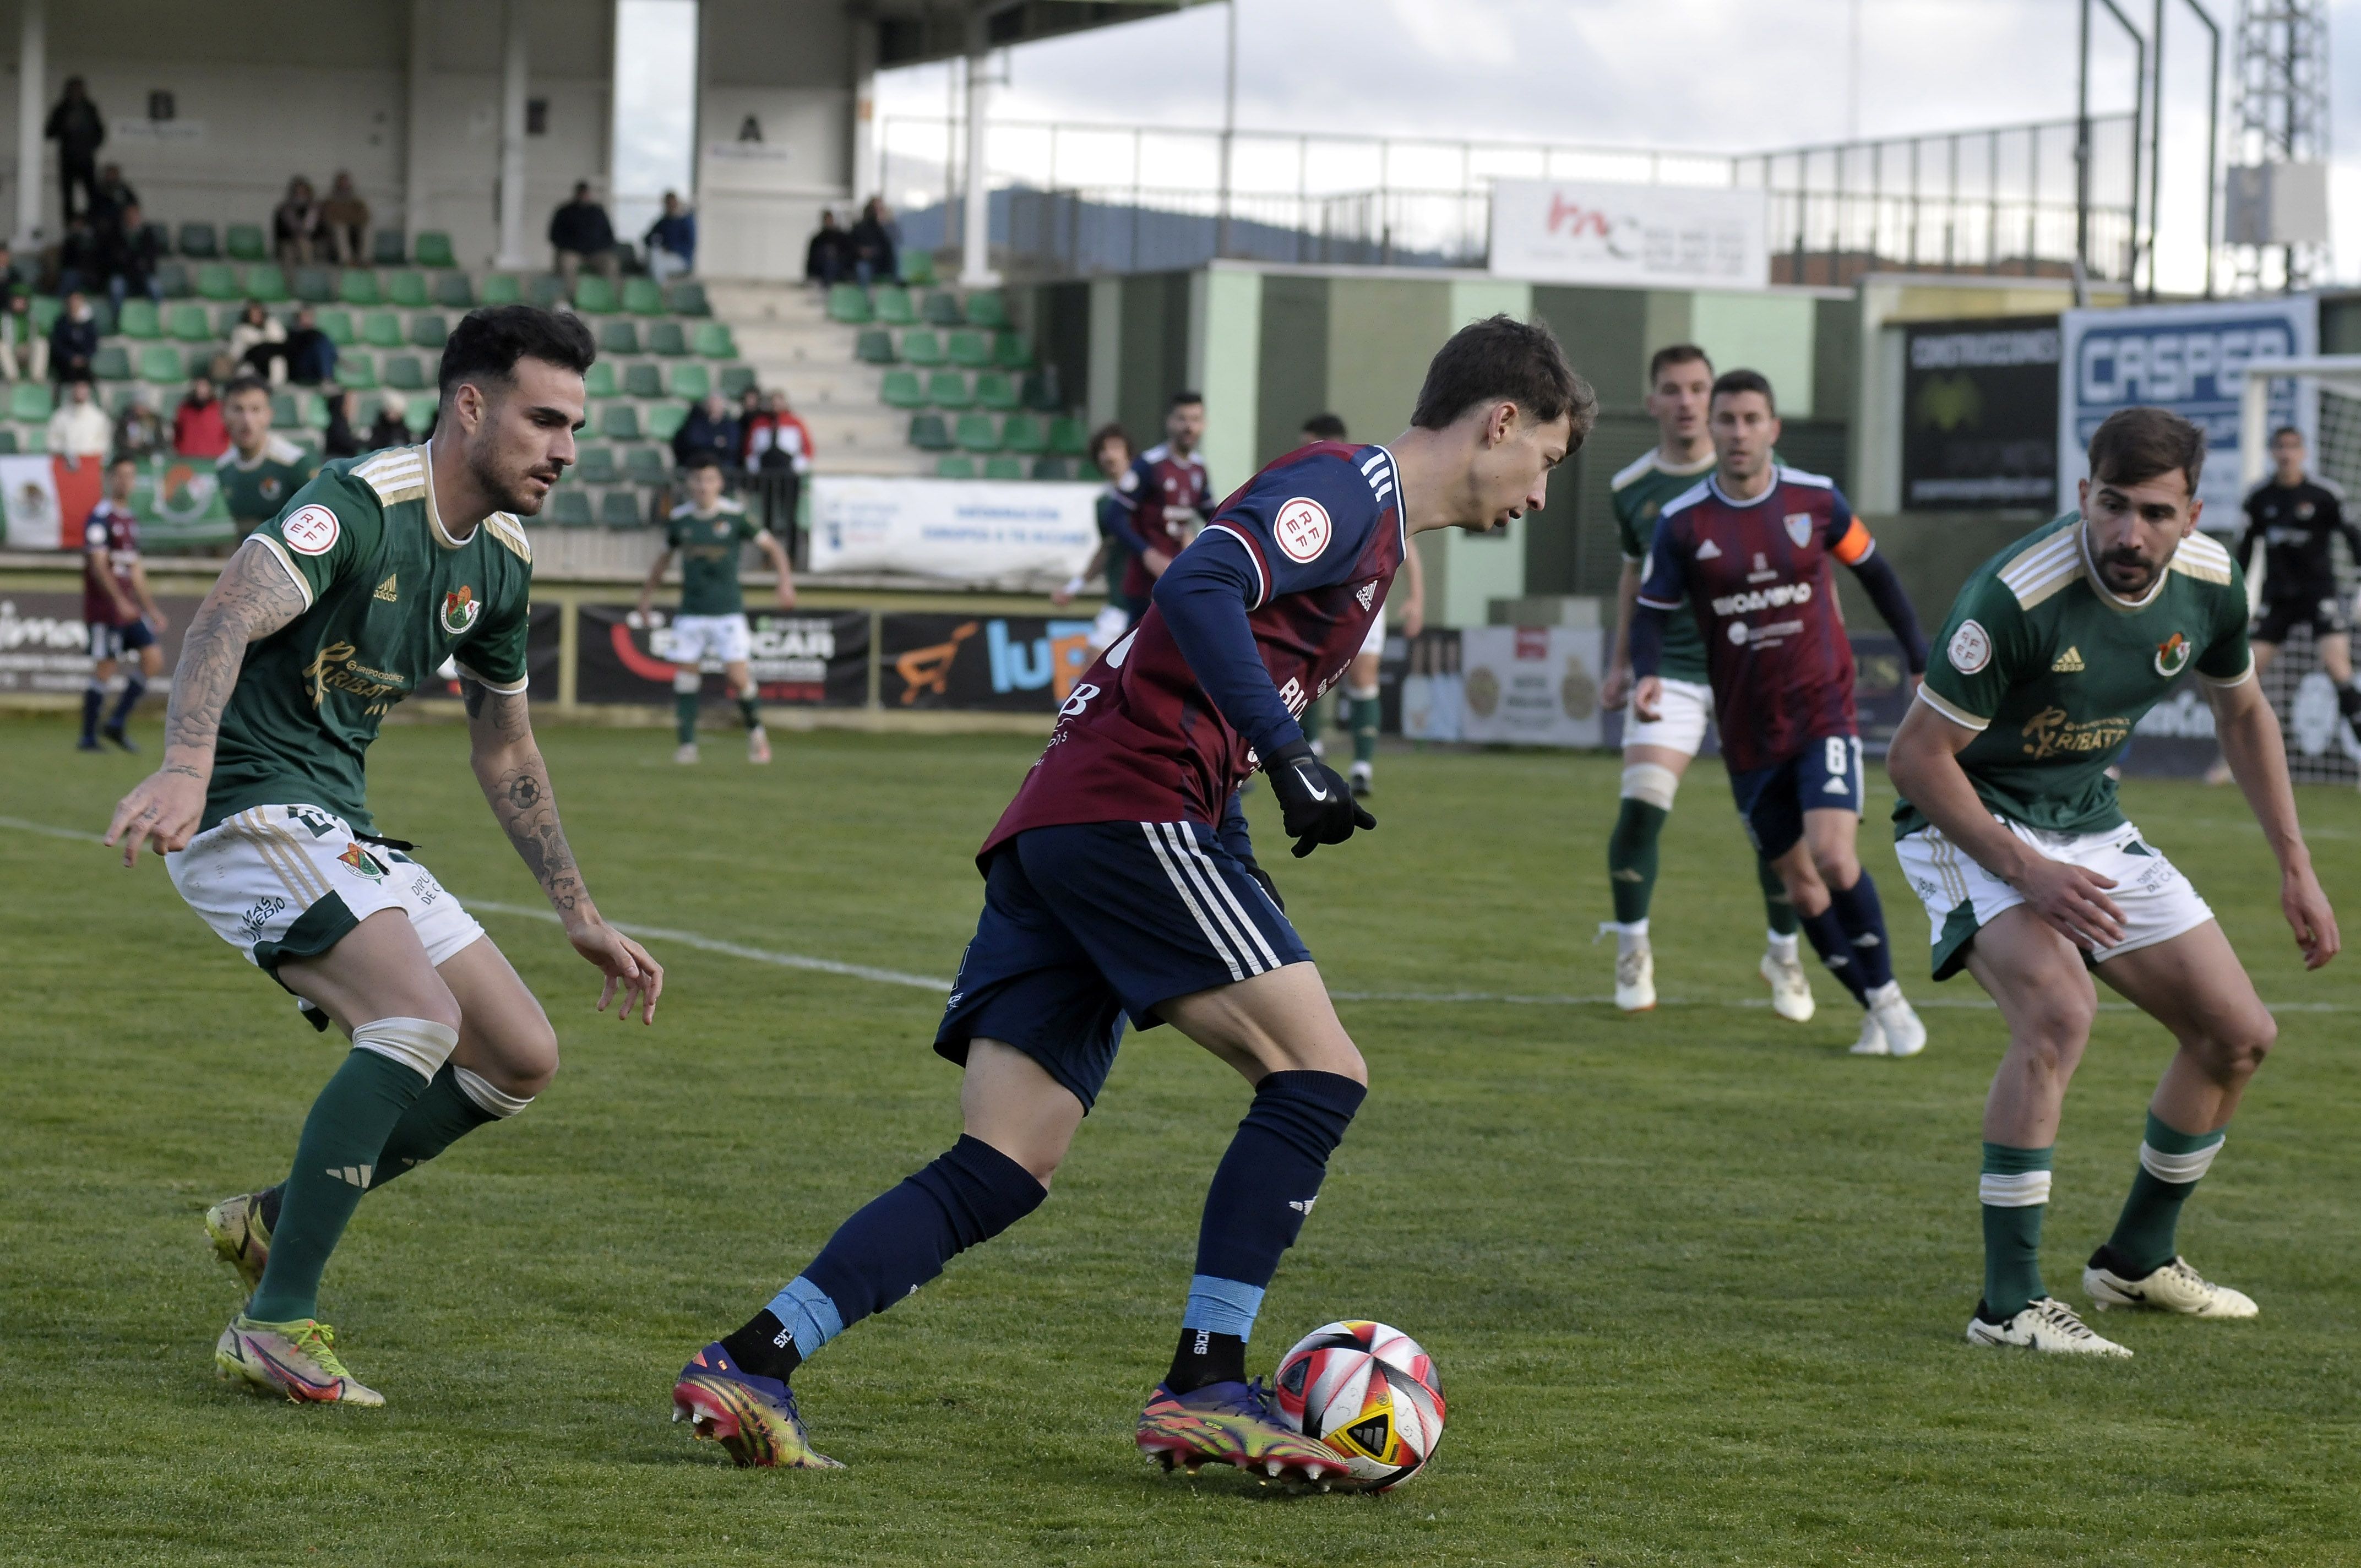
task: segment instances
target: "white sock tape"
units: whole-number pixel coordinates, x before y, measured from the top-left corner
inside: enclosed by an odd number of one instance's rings
[[[1620,792],[1623,798],[1639,800],[1667,812],[1672,809],[1680,781],[1678,773],[1659,764],[1643,763],[1626,766],[1622,771]]]
[[[2224,1146],[2223,1139],[2218,1139],[2203,1148],[2186,1153],[2169,1154],[2157,1150],[2143,1140],[2139,1152],[2140,1162],[2145,1169],[2158,1180],[2173,1184],[2193,1183],[2203,1178]]]
[[[376,1020],[356,1027],[351,1036],[354,1048],[369,1050],[412,1069],[429,1080],[457,1047],[457,1031],[438,1023],[420,1018],[397,1016]]]
[[[1349,699],[1355,701],[1364,701],[1378,697],[1381,689],[1375,685],[1365,688],[1358,688],[1347,685],[1345,689],[1345,696]]]
[[[500,1091],[481,1076],[468,1069],[460,1066],[454,1069],[458,1086],[470,1101],[488,1113],[499,1118],[507,1118],[516,1114],[531,1104],[533,1097],[517,1097]]]
[[[1984,1205],[2007,1208],[2020,1208],[2046,1204],[2050,1195],[2052,1173],[2047,1169],[2011,1174],[1985,1173],[1980,1177],[1980,1201]]]
[[[701,689],[702,676],[700,672],[693,669],[676,669],[674,679],[674,690],[678,695],[697,695]]]

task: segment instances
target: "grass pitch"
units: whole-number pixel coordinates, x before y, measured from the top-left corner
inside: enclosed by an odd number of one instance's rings
[[[1864,832],[1914,996],[1933,1000],[1930,1049],[1908,1062],[1849,1058],[1855,1015],[1823,975],[1819,1020],[1790,1026],[1758,1004],[1759,894],[1718,768],[1699,769],[1671,824],[1654,921],[1664,1009],[1627,1021],[1599,1001],[1612,949],[1591,946],[1617,775],[1612,758],[1387,754],[1374,836],[1292,862],[1258,793],[1265,850],[1333,987],[1367,998],[1340,1004],[1373,1068],[1373,1091],[1262,1314],[1255,1368],[1329,1317],[1371,1314],[1420,1336],[1444,1369],[1451,1426],[1432,1471],[1390,1497],[1280,1497],[1234,1476],[1163,1477],[1132,1451],[1129,1425],[1171,1346],[1203,1186],[1247,1098],[1242,1083],[1168,1030],[1133,1038],[1044,1211],[814,1360],[796,1385],[837,1474],[743,1474],[667,1422],[669,1380],[688,1352],[759,1307],[849,1212],[955,1135],[955,1074],[928,1050],[938,994],[653,940],[671,976],[656,1029],[624,1029],[592,1014],[593,978],[545,922],[487,910],[482,918],[558,1021],[568,1064],[543,1102],[366,1202],[328,1276],[324,1306],[357,1373],[390,1395],[383,1411],[294,1409],[214,1381],[209,1349],[237,1298],[198,1227],[204,1202],[276,1178],[335,1051],[177,902],[157,861],[125,874],[96,846],[21,825],[95,831],[148,759],[77,757],[63,721],[0,721],[0,932],[11,955],[0,1125],[0,1559],[10,1563],[1644,1563],[2351,1562],[2361,1524],[2354,1472],[2361,1272],[2354,1244],[2360,953],[2305,978],[2278,913],[2272,865],[2234,792],[2136,783],[2133,813],[2210,897],[2281,1017],[2281,1042],[2181,1230],[2191,1259],[2264,1303],[2257,1323],[2102,1319],[2138,1356],[2094,1365],[1971,1350],[1959,1336],[1978,1293],[1977,1113],[2003,1036],[1968,981],[1926,981],[1923,918],[1873,818]],[[1036,749],[1024,740],[785,736],[772,769],[747,768],[724,733],[702,768],[675,769],[661,733],[555,729],[544,737],[574,842],[609,917],[774,950],[948,978],[980,904],[970,857]],[[2046,1253],[2049,1285],[2069,1300],[2131,1177],[2145,1099],[2168,1047],[2152,1023],[2106,1012],[2066,1115]],[[472,905],[539,903],[475,792],[456,728],[399,728],[376,749],[378,815]],[[2361,800],[2315,789],[2301,801],[2331,897],[2361,890]]]

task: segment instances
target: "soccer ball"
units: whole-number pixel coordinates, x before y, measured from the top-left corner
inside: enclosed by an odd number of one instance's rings
[[[1342,1457],[1365,1491],[1382,1492],[1409,1480],[1431,1457],[1444,1427],[1445,1406],[1434,1362],[1415,1341],[1391,1326],[1370,1321],[1348,1320],[1329,1323],[1304,1337],[1281,1359],[1277,1375],[1277,1407],[1282,1420],[1298,1431],[1320,1440]]]

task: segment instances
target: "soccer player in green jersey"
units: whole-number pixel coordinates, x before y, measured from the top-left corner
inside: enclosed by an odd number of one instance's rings
[[[273,432],[270,393],[264,382],[249,375],[230,380],[222,396],[224,424],[232,444],[217,462],[216,477],[226,507],[241,538],[277,516],[291,496],[310,481],[320,466],[304,449]]]
[[[1648,1011],[1657,1003],[1648,924],[1659,862],[1659,840],[1684,773],[1703,745],[1714,706],[1702,635],[1686,610],[1668,619],[1661,657],[1662,700],[1657,718],[1631,718],[1624,729],[1620,805],[1607,851],[1614,918],[1599,929],[1618,938],[1615,1003],[1624,1011]],[[1660,511],[1666,503],[1705,481],[1717,463],[1707,424],[1714,369],[1703,348],[1675,343],[1652,356],[1645,407],[1659,425],[1659,444],[1612,477],[1612,506],[1623,559],[1611,661],[1602,689],[1602,706],[1610,711],[1624,707],[1633,685],[1629,638],[1643,568]],[[1767,915],[1767,948],[1759,965],[1778,1016],[1800,1022],[1812,1019],[1816,1003],[1800,961],[1797,915],[1777,872],[1758,855],[1756,867]]]
[[[131,866],[144,843],[164,855],[175,887],[213,929],[353,1042],[313,1106],[282,1184],[216,1203],[204,1222],[216,1247],[253,1290],[214,1351],[219,1372],[298,1401],[384,1403],[344,1368],[315,1304],[323,1269],[361,1198],[484,1124],[522,1112],[557,1069],[557,1039],[540,1005],[479,926],[399,840],[379,836],[365,802],[363,760],[386,712],[454,659],[463,677],[474,771],[496,817],[543,887],[576,949],[607,977],[598,1003],[652,1023],[664,972],[643,949],[598,916],[566,840],[526,710],[530,549],[516,516],[535,514],[574,455],[594,345],[577,319],[516,304],[471,312],[449,338],[442,363],[440,414],[433,441],[333,463],[237,549],[188,628],[169,713],[163,765],[120,802],[106,836]]]
[[[642,624],[650,624],[653,595],[675,552],[682,559],[682,591],[664,655],[674,662],[678,743],[675,762],[697,762],[697,729],[703,661],[709,656],[719,661],[748,731],[750,762],[764,764],[773,759],[757,705],[758,688],[750,673],[751,637],[739,577],[743,548],[750,540],[758,546],[776,575],[775,596],[781,609],[793,609],[796,601],[793,571],[780,541],[747,517],[741,503],[725,498],[719,463],[708,453],[700,455],[688,465],[687,485],[690,499],[670,514],[665,547],[653,564],[638,600]]]
[[[1954,604],[1923,686],[1891,746],[1898,858],[1929,913],[1937,979],[1966,968],[2000,1006],[2010,1041],[1985,1104],[1981,1194],[1986,1259],[1983,1295],[1966,1331],[1971,1343],[2125,1356],[2044,1289],[2037,1255],[2064,1092],[2085,1047],[2097,1003],[2092,973],[2167,1027],[2179,1047],[2151,1100],[2130,1193],[2113,1233],[2091,1257],[2081,1281],[2094,1305],[2235,1319],[2257,1314],[2249,1297],[2202,1278],[2176,1252],[2180,1209],[2222,1148],[2224,1130],[2277,1030],[2202,897],[2121,812],[2110,772],[2142,716],[2191,670],[2212,705],[2224,752],[2279,865],[2281,907],[2310,970],[2335,956],[2341,938],[2300,832],[2279,724],[2254,678],[2244,579],[2226,549],[2197,531],[2203,432],[2163,409],[2133,408],[2111,415],[2093,434],[2078,510],[2012,544],[1974,573]]]

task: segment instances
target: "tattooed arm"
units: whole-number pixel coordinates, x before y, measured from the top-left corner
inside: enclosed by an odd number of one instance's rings
[[[650,1024],[663,983],[663,970],[643,948],[605,922],[589,897],[558,817],[546,766],[533,739],[524,694],[500,695],[463,675],[463,694],[469,722],[472,766],[497,820],[555,909],[575,948],[607,977],[598,1005],[603,1011],[620,987],[624,997],[617,1017],[627,1018],[636,1010]]]
[[[164,757],[159,770],[121,799],[104,841],[110,846],[123,840],[125,866],[134,865],[139,847],[151,841],[157,854],[184,849],[201,818],[221,718],[237,681],[248,645],[286,627],[308,608],[307,595],[268,545],[250,539],[233,555],[193,618],[185,635],[168,713]]]

